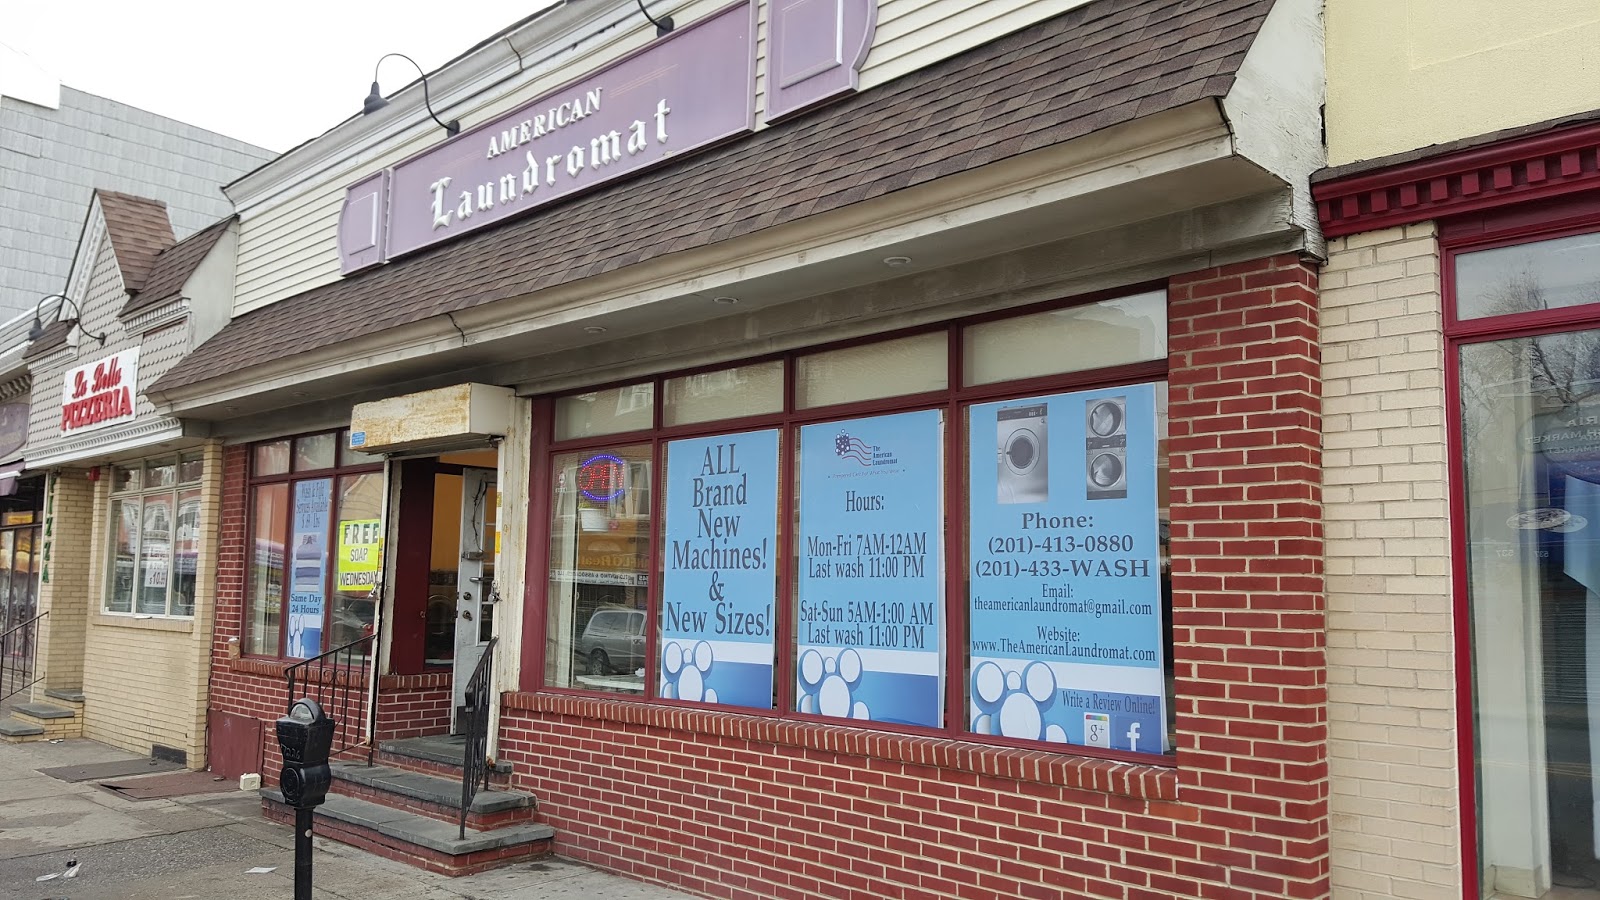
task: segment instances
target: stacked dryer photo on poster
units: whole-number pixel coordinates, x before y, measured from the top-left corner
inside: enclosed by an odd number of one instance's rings
[[[1047,426],[1047,403],[1040,402],[1012,407],[1004,407],[997,411],[998,460],[997,499],[1000,504],[1042,503],[1049,499]],[[1127,497],[1127,446],[1126,397],[1116,396],[1088,400],[1085,409],[1085,494],[1087,500],[1122,499]]]

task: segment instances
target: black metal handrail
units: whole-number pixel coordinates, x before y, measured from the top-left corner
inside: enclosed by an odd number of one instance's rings
[[[46,610],[0,634],[0,701],[8,698],[40,681],[37,663],[37,657],[39,644],[38,635],[40,624],[50,613]]]
[[[334,744],[330,752],[335,754],[360,745],[365,741],[369,766],[376,746],[369,732],[367,703],[375,703],[375,696],[368,692],[371,654],[377,647],[377,630],[370,634],[285,668],[288,690],[286,706],[290,707],[305,695],[315,699],[335,722]],[[302,689],[308,693],[298,693]]]
[[[493,658],[498,639],[494,637],[488,642],[466,687],[462,712],[464,718],[465,748],[463,753],[462,800],[459,812],[459,838],[464,839],[468,814],[472,803],[479,790],[488,788],[489,765],[487,756],[489,715],[492,692]]]

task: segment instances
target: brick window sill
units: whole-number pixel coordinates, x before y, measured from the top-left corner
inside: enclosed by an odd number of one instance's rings
[[[1115,795],[1149,801],[1177,801],[1178,777],[1176,769],[1155,765],[1122,762],[1043,751],[1001,747],[953,739],[882,732],[830,723],[778,719],[641,702],[559,694],[509,692],[504,695],[504,709],[578,717],[691,732],[748,741],[873,758]]]
[[[102,612],[94,615],[91,622],[95,626],[189,634],[194,632],[194,620],[190,618],[150,617],[139,617],[123,614],[107,614]]]

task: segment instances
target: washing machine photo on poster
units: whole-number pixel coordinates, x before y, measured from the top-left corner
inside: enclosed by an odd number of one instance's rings
[[[970,662],[968,667],[969,729],[978,734],[1142,752],[1165,751],[1165,707],[1155,386],[1144,384],[974,405],[969,411],[968,533]]]

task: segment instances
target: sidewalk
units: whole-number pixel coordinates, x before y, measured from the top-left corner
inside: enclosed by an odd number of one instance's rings
[[[0,897],[24,900],[181,900],[287,900],[293,896],[292,834],[289,828],[264,821],[256,793],[233,790],[179,798],[134,801],[95,786],[94,782],[70,783],[38,773],[38,769],[131,759],[132,755],[85,739],[58,743],[0,744]],[[423,900],[593,900],[684,900],[689,896],[552,858],[454,879],[420,870],[320,838],[316,840],[316,898]],[[76,876],[37,882],[38,876],[63,872],[75,861],[79,866]],[[253,867],[276,867],[270,874],[244,874]]]

